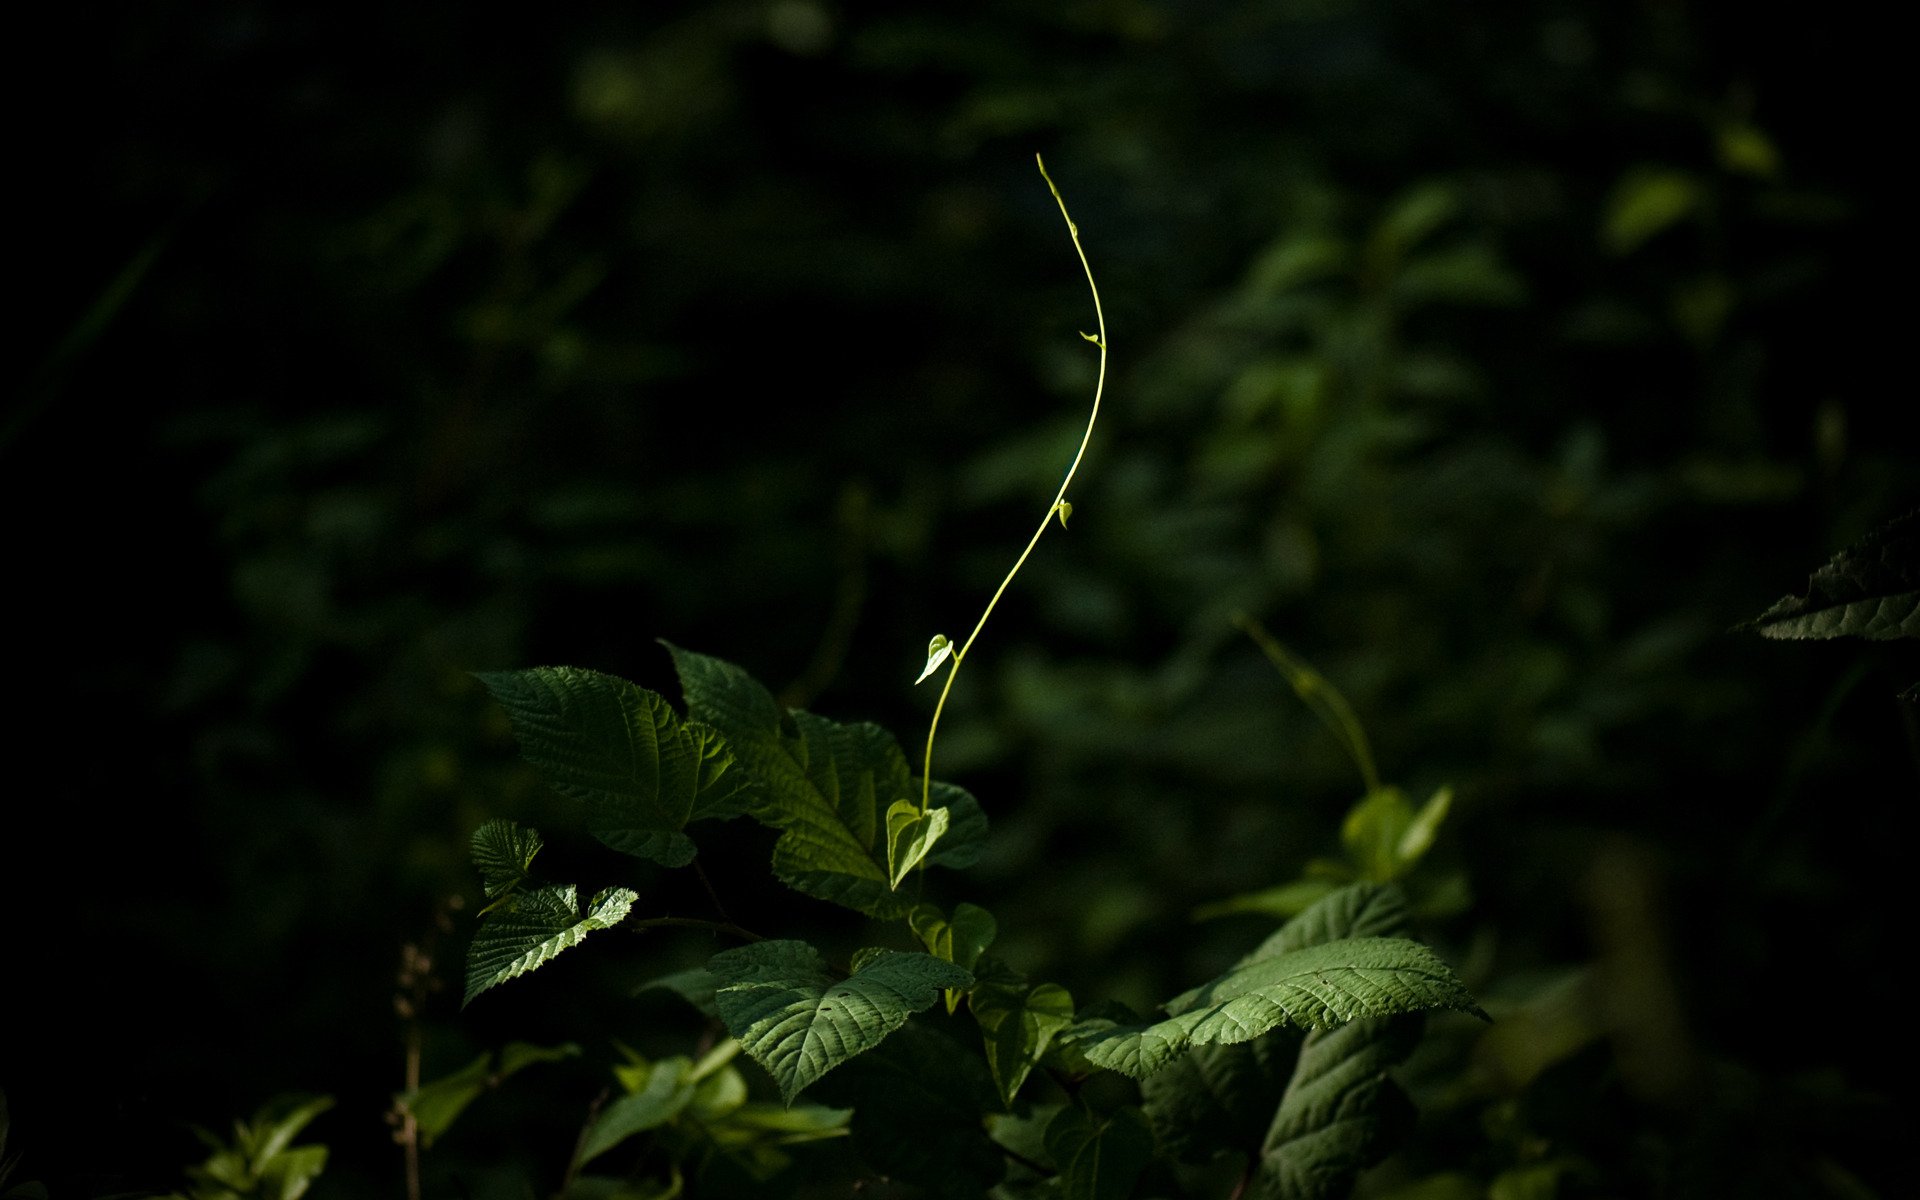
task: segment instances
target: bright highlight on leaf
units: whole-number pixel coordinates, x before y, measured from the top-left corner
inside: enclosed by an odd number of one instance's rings
[[[1828,639],[1850,635],[1875,640],[1920,637],[1920,510],[1892,520],[1841,551],[1811,576],[1804,596],[1786,596],[1745,627],[1775,639]]]
[[[915,681],[916,686],[932,675],[937,669],[954,651],[953,645],[945,635],[935,635],[929,642],[926,662],[922,672]]]
[[[1088,1062],[1140,1078],[1161,1068],[1193,1044],[1246,1041],[1283,1025],[1312,1029],[1331,1027],[1360,1018],[1437,1009],[1453,1009],[1483,1015],[1466,989],[1430,948],[1401,938],[1352,938],[1287,953],[1245,965],[1168,1004],[1178,1014],[1151,1024],[1122,1024],[1107,1020],[1085,1021],[1063,1036]]]
[[[1068,526],[1068,521],[1073,511],[1073,506],[1071,502],[1062,499],[1055,505],[1055,512],[1064,531]]]
[[[877,1045],[915,1013],[931,1006],[945,988],[970,986],[973,976],[956,966],[921,953],[890,953],[869,959],[846,980],[836,979],[819,953],[803,941],[779,940],[755,943],[713,956],[708,967],[719,982],[714,996],[721,1018],[749,1055],[772,1075],[789,1105],[800,1091],[838,1066]]]
[[[923,814],[914,801],[902,798],[889,807],[886,818],[888,863],[890,886],[897,890],[904,879],[927,855],[946,832],[951,819],[948,810],[933,807]]]
[[[891,735],[871,724],[842,725],[808,713],[783,709],[766,689],[736,665],[669,645],[693,716],[718,728],[754,785],[746,797],[753,818],[784,833],[774,848],[773,869],[778,878],[798,891],[884,919],[904,916],[912,902],[894,891],[894,849],[914,850],[913,830],[903,828],[898,847],[890,838],[888,813],[917,790],[903,755]],[[934,785],[934,808],[948,814],[944,833],[922,841],[919,862],[959,868],[976,860],[986,835],[986,821],[975,799],[957,787]]]
[[[593,898],[583,916],[579,911],[573,884],[515,893],[505,905],[483,921],[470,947],[463,1007],[487,989],[536,969],[562,952],[579,944],[591,932],[612,927],[627,916],[638,895],[622,887],[602,891]]]
[[[683,721],[661,696],[615,677],[564,666],[477,676],[507,713],[526,760],[555,791],[586,804],[590,831],[611,848],[670,867],[685,865],[695,857],[694,843],[681,830],[692,820],[733,818],[745,810],[747,780],[716,730],[697,722]]]

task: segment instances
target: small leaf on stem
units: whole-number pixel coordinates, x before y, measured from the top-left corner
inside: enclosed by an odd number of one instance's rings
[[[915,684],[925,681],[954,651],[953,643],[944,635],[936,635],[929,641],[926,663]]]

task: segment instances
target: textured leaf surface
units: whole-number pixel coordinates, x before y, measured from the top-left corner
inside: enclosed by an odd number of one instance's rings
[[[981,1029],[988,1065],[1002,1103],[1010,1108],[1016,1093],[1057,1035],[1071,1025],[1075,1011],[1070,993],[1057,985],[1046,983],[1030,986],[1023,976],[998,966],[984,970],[968,996],[968,1005]]]
[[[708,965],[718,982],[714,1000],[723,1021],[747,1052],[772,1075],[789,1104],[798,1092],[837,1066],[874,1047],[915,1013],[932,1005],[945,988],[969,986],[973,977],[957,966],[921,953],[892,953],[872,958],[845,980],[836,980],[817,951],[802,941],[782,940],[757,943],[717,954]]]
[[[1061,1111],[1047,1127],[1045,1145],[1059,1172],[1059,1193],[1068,1200],[1126,1200],[1143,1169],[1155,1154],[1153,1129],[1138,1109],[1126,1106],[1099,1118],[1071,1105]]]
[[[719,729],[753,782],[748,801],[754,818],[782,832],[773,854],[774,874],[795,889],[882,919],[905,915],[912,901],[894,892],[889,873],[887,810],[897,802],[919,795],[905,758],[891,735],[871,724],[842,725],[804,712],[784,710],[766,689],[735,665],[669,645],[692,716]],[[932,805],[948,812],[947,829],[924,861],[957,867],[977,858],[986,822],[972,798],[957,788],[934,787]]]
[[[1312,1029],[1327,1028],[1359,1018],[1437,1009],[1479,1012],[1467,990],[1432,951],[1416,942],[1396,938],[1357,938],[1311,947],[1259,961],[1236,970],[1182,998],[1190,1007],[1166,1020],[1144,1025],[1122,1025],[1101,1021],[1082,1022],[1065,1035],[1089,1062],[1140,1078],[1164,1066],[1191,1044],[1245,1041],[1283,1025]]]
[[[575,886],[563,885],[519,893],[482,922],[469,951],[464,1006],[485,990],[544,965],[558,954],[579,944],[589,933],[615,925],[627,916],[638,895],[627,889],[609,889],[594,896],[584,916],[578,911]]]
[[[1163,1144],[1174,1154],[1189,1161],[1204,1161],[1227,1150],[1249,1152],[1260,1146],[1287,1087],[1302,1038],[1298,1030],[1278,1029],[1244,1043],[1218,1043],[1196,1046],[1141,1082],[1143,1104]]]
[[[482,877],[485,894],[491,900],[525,883],[532,862],[543,845],[539,832],[506,819],[493,819],[476,829],[470,841],[471,858]]]
[[[692,820],[738,816],[744,811],[748,779],[734,767],[733,755],[714,728],[682,720],[663,697],[615,677],[564,666],[477,676],[507,713],[525,758],[554,790],[587,805],[590,830],[612,848],[668,866],[683,866],[694,858],[694,844],[681,830]]]
[[[1765,637],[1780,639],[1826,639],[1850,635],[1877,640],[1920,637],[1920,511],[1894,519],[1842,551],[1812,575],[1805,595],[1785,597],[1747,626]]]
[[[1412,925],[1404,892],[1397,886],[1360,882],[1339,889],[1315,901],[1234,965],[1236,971],[1287,953],[1346,938],[1403,936]],[[1167,1011],[1177,1014],[1192,1006],[1202,989],[1194,989],[1166,1003]]]
[[[1411,1127],[1414,1109],[1402,1090],[1385,1072],[1405,1059],[1418,1041],[1422,1022],[1418,1017],[1372,1018],[1306,1035],[1293,1076],[1263,1144],[1254,1194],[1264,1200],[1334,1200],[1348,1195],[1358,1172],[1382,1159]]]

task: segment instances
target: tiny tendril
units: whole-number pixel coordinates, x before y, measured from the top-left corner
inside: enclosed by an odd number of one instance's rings
[[[959,669],[1008,586],[1016,576],[1049,526],[1059,518],[1064,528],[1065,496],[1090,442],[1099,413],[1107,373],[1108,347],[1100,295],[1077,229],[1058,188],[1048,174],[1042,157],[1035,155],[1039,170],[1060,210],[1089,285],[1097,320],[1098,336],[1081,335],[1099,348],[1098,376],[1087,426],[1055,497],[1022,552],[995,591],[966,641],[954,653],[930,723],[925,752],[920,810],[923,817],[930,808],[933,750],[940,719]]]

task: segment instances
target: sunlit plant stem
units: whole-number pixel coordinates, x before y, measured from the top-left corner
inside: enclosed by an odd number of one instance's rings
[[[970,634],[957,650],[951,651],[951,663],[930,723],[924,761],[920,810],[923,815],[929,811],[933,750],[940,719],[959,668],[1006,590],[1056,516],[1064,529],[1072,509],[1065,496],[1085,453],[1098,418],[1107,369],[1108,349],[1100,295],[1076,226],[1058,189],[1047,172],[1042,157],[1036,154],[1036,162],[1062,214],[1089,285],[1096,314],[1097,334],[1080,334],[1099,349],[1098,376],[1087,426],[1054,500],[1021,553],[992,596]],[[930,650],[929,669],[937,666],[939,657],[946,657],[947,645],[944,638],[936,638]]]

